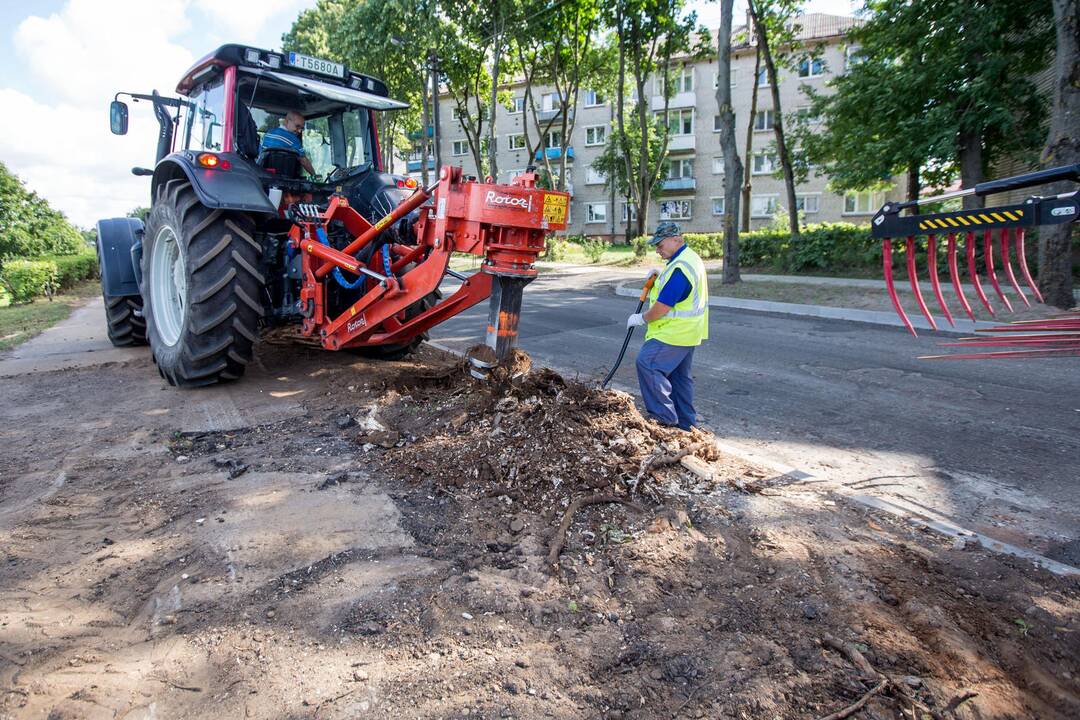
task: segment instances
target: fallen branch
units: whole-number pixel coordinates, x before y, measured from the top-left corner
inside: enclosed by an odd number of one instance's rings
[[[882,692],[890,683],[888,679],[882,679],[879,683],[868,691],[856,702],[836,712],[818,719],[821,720],[842,720],[857,712],[863,708],[872,697]]]
[[[643,460],[636,476],[631,482],[631,492],[636,493],[638,485],[641,481],[648,473],[657,468],[677,463],[681,461],[683,457],[695,453],[704,447],[704,443],[698,442],[690,445],[672,454],[656,453]]]
[[[151,676],[151,679],[157,680],[157,681],[168,685],[176,689],[191,692],[201,692],[204,690],[200,687],[194,686],[188,686],[177,683],[165,677],[159,676]]]
[[[607,494],[595,494],[588,496],[580,496],[572,501],[564,513],[558,529],[552,540],[547,559],[548,566],[554,569],[557,564],[566,540],[567,533],[576,513],[582,508],[590,505],[610,503],[621,503],[639,512],[645,512],[644,508],[638,504],[621,497]]]
[[[826,645],[847,657],[859,670],[865,679],[873,681],[882,677],[865,658],[858,649],[848,643],[844,643],[829,634],[824,634],[823,639]]]

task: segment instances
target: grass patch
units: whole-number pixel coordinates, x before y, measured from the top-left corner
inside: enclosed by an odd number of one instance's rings
[[[100,283],[96,280],[81,283],[62,294],[55,296],[51,302],[44,298],[38,298],[31,304],[0,306],[0,351],[9,350],[39,334],[59,322],[67,318],[75,307],[81,305],[86,298],[93,297],[100,293]]]

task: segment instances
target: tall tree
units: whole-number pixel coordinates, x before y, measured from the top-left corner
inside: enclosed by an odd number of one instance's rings
[[[761,57],[760,44],[755,49],[755,64],[749,115],[746,126],[744,162],[746,170],[742,190],[742,213],[741,230],[748,233],[750,229],[751,212],[752,174],[752,159],[753,143],[759,88],[758,79],[760,75]]]
[[[790,56],[795,47],[799,27],[791,22],[801,6],[800,0],[748,0],[748,7],[761,55],[764,61],[769,81],[773,105],[773,127],[777,152],[785,184],[790,231],[793,242],[797,242],[800,237],[799,219],[796,198],[794,173],[791,156],[784,132],[783,112],[780,98],[778,64],[783,57]],[[774,57],[774,50],[781,54]]]
[[[724,158],[724,190],[725,202],[723,222],[724,233],[723,242],[723,267],[722,280],[724,284],[740,282],[738,224],[743,168],[738,155],[735,122],[732,106],[730,81],[732,22],[734,0],[721,0],[721,20],[717,41],[717,64],[718,72],[716,98],[720,116],[720,141]]]
[[[1054,93],[1049,133],[1042,157],[1044,167],[1052,167],[1080,162],[1080,59],[1080,0],[1052,0],[1056,33],[1056,53],[1054,65]],[[1040,231],[1038,283],[1046,301],[1060,308],[1074,307],[1072,268],[1072,239],[1080,227],[1076,222],[1045,227]],[[1069,191],[1068,183],[1052,189],[1058,192]]]

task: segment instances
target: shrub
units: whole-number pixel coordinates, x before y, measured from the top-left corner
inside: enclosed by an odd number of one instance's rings
[[[542,260],[553,262],[559,262],[564,260],[569,250],[569,242],[565,241],[554,235],[549,235],[546,240],[545,249],[541,256]]]
[[[822,223],[805,226],[798,243],[793,243],[788,231],[770,228],[740,234],[740,262],[746,266],[769,267],[781,272],[838,271],[878,268],[882,259],[880,243],[872,238],[868,227],[845,223]]]
[[[10,295],[12,304],[16,304],[32,302],[35,297],[45,294],[51,294],[57,286],[57,267],[54,262],[45,260],[24,260],[18,259],[6,262],[0,272],[0,280]]]
[[[34,258],[34,260],[49,261],[55,263],[57,270],[57,281],[59,289],[69,289],[81,281],[98,277],[99,263],[96,255],[93,251],[72,255],[53,255]]]
[[[723,254],[723,233],[684,233],[683,237],[689,247],[699,254],[704,259],[714,259],[721,258]]]
[[[580,243],[584,253],[590,262],[594,264],[599,263],[608,248],[608,243],[602,239],[596,238],[584,238]]]
[[[637,236],[632,241],[632,245],[635,258],[641,260],[647,256],[651,248],[648,244],[649,236]]]

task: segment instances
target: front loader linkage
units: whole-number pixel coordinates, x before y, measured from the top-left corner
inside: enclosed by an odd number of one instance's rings
[[[544,249],[547,232],[565,229],[569,195],[535,188],[536,174],[527,171],[506,186],[463,180],[460,168],[446,166],[435,184],[418,190],[387,215],[372,225],[351,207],[343,196],[333,195],[326,208],[301,204],[290,208],[294,224],[289,236],[293,248],[301,253],[302,285],[300,299],[303,335],[317,335],[323,347],[331,350],[407,343],[434,326],[490,297],[491,303],[487,342],[498,362],[506,359],[516,342],[522,290],[536,276],[535,259]],[[382,242],[365,263],[356,256],[381,238],[380,234],[416,210],[419,214],[414,225],[416,245]],[[334,317],[329,314],[327,284],[332,281],[363,289],[358,299]],[[447,273],[462,281],[460,286],[451,296],[410,316],[405,311],[434,293]],[[448,269],[453,252],[484,256],[480,272],[467,277]],[[339,221],[354,239],[339,251],[329,245],[328,226]]]
[[[904,203],[886,203],[872,220],[872,236],[881,239],[885,285],[895,312],[913,336],[918,334],[900,302],[893,274],[894,239],[902,238],[909,282],[916,306],[931,328],[938,330],[938,323],[927,304],[919,284],[917,256],[922,244],[919,239],[925,237],[927,272],[933,297],[949,325],[956,326],[953,314],[945,299],[938,270],[940,239],[944,239],[945,260],[952,289],[961,310],[973,321],[977,319],[961,282],[959,255],[962,247],[964,264],[978,303],[994,318],[1000,308],[1012,313],[1014,301],[1030,307],[1031,301],[1017,278],[1016,269],[1036,302],[1044,302],[1026,260],[1025,233],[1029,227],[1075,222],[1080,215],[1080,198],[1076,191],[1048,197],[1032,196],[1020,204],[922,215],[900,216],[903,209],[967,195],[981,196],[1065,180],[1080,181],[1080,165],[1072,165],[979,184],[975,188]],[[989,329],[993,333],[1012,333],[1018,330],[1033,331],[1037,334],[964,338],[960,343],[946,343],[946,347],[1001,347],[1022,348],[1017,350],[932,356],[926,359],[960,359],[1080,355],[1080,314],[1064,314],[1043,320],[1029,321]],[[995,265],[995,254],[1000,261],[1000,268],[1015,297],[1012,301],[1003,289]],[[988,288],[980,278],[977,257],[981,250],[985,280],[995,299],[988,297]]]

